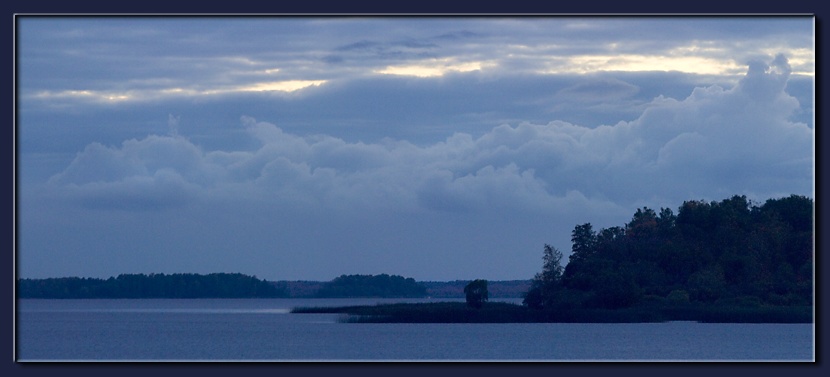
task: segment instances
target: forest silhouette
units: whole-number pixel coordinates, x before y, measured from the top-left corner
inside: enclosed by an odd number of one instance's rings
[[[702,320],[736,322],[812,322],[814,299],[814,204],[812,199],[796,195],[753,203],[744,196],[736,196],[720,201],[686,200],[677,210],[638,208],[627,224],[597,230],[589,223],[576,225],[571,233],[571,252],[565,265],[562,251],[552,245],[543,245],[542,270],[533,277],[521,305],[487,302],[487,281],[477,279],[478,287],[464,287],[468,305],[454,303],[402,304],[392,306],[298,309],[294,312],[338,312],[364,316],[362,320],[398,322],[482,322]],[[79,278],[19,279],[17,292],[19,298],[248,298],[289,297],[287,285],[240,274],[215,273],[206,275],[190,274],[125,274],[105,279]],[[424,284],[396,275],[344,275],[319,285],[312,297],[425,297],[429,293]]]

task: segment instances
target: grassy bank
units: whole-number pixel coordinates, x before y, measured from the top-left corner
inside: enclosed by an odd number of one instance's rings
[[[342,322],[359,323],[626,323],[680,321],[692,321],[712,323],[812,323],[812,307],[807,306],[787,307],[770,306],[754,307],[686,305],[685,306],[639,307],[612,310],[606,309],[577,309],[553,311],[537,310],[514,304],[491,302],[478,309],[469,308],[465,303],[453,302],[440,302],[438,303],[407,303],[361,306],[331,307],[302,307],[293,309],[291,313],[333,313],[346,314]]]

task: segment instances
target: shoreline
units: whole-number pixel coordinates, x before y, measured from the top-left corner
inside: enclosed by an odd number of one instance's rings
[[[340,322],[347,323],[653,323],[687,321],[705,323],[814,323],[813,306],[772,306],[746,307],[726,305],[673,305],[632,307],[621,309],[589,309],[543,310],[531,309],[521,305],[488,301],[481,309],[472,309],[462,302],[437,302],[435,303],[412,303],[327,307],[297,307],[290,310],[291,314],[343,314]]]

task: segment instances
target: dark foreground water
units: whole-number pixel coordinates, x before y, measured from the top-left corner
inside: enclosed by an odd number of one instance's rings
[[[707,324],[688,322],[644,324],[350,324],[338,322],[338,315],[288,314],[291,307],[359,305],[403,300],[353,299],[221,299],[195,300],[18,300],[16,315],[16,357],[18,361],[685,361],[814,361],[814,326],[810,324]]]

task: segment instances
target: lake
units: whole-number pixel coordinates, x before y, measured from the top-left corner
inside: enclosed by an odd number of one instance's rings
[[[21,299],[16,304],[16,358],[19,362],[68,361],[450,361],[815,361],[814,328],[813,324],[709,324],[690,322],[631,324],[373,324],[339,323],[339,314],[289,314],[290,309],[299,306],[335,306],[401,302],[464,301],[459,299],[190,299],[51,300]],[[519,298],[493,301],[521,302]]]

